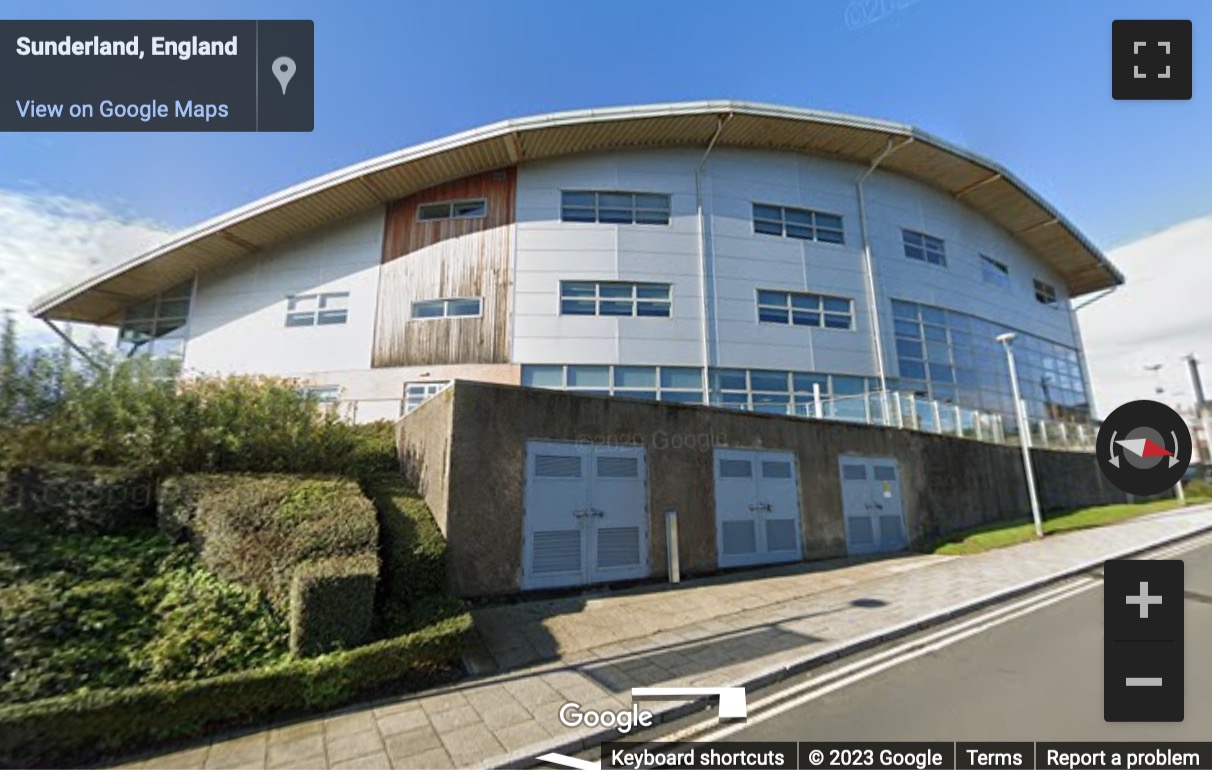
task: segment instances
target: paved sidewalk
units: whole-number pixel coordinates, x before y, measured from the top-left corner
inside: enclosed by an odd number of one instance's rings
[[[774,681],[788,668],[918,624],[1083,567],[1212,528],[1212,507],[1200,506],[966,557],[915,556],[846,565],[822,572],[816,565],[799,565],[753,574],[688,582],[677,588],[645,589],[492,608],[475,613],[484,644],[480,664],[522,667],[469,679],[455,685],[235,737],[202,742],[192,748],[126,765],[139,768],[433,768],[517,765],[548,751],[570,752],[598,740],[598,729],[565,729],[555,716],[561,704],[571,700],[595,710],[631,708],[630,689],[637,686],[729,686]],[[644,702],[645,709],[672,714],[685,709],[684,703]],[[559,661],[534,662],[559,653]]]

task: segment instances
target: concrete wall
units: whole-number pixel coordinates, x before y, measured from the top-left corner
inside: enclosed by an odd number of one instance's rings
[[[399,422],[397,432],[402,463],[431,506],[449,542],[456,590],[466,596],[511,593],[520,587],[526,440],[534,439],[641,445],[647,447],[650,563],[654,575],[665,574],[664,510],[678,509],[682,571],[691,574],[716,570],[713,464],[713,447],[755,447],[791,450],[798,459],[804,559],[825,558],[846,554],[838,460],[842,453],[893,458],[900,464],[907,529],[913,542],[994,521],[1030,515],[1019,449],[928,433],[602,397],[462,381]],[[1103,480],[1093,455],[1037,450],[1033,460],[1044,511],[1125,500],[1123,495]]]

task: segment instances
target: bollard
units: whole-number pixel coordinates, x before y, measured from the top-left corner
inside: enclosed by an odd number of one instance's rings
[[[678,535],[677,514],[676,510],[670,509],[665,512],[665,522],[669,581],[675,584],[680,583],[680,567],[678,547]]]

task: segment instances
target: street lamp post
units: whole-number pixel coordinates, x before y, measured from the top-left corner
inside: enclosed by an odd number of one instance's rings
[[[1013,351],[1011,345],[1016,336],[1014,333],[1005,333],[997,336],[996,340],[1002,344],[1006,353],[1019,433],[1019,440],[1036,534],[1041,539],[1044,535],[1041,516],[1028,444],[1028,436],[1023,433],[1030,430],[1021,398]]]

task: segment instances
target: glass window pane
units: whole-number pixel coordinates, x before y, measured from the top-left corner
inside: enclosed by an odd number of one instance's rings
[[[920,306],[922,320],[927,323],[931,323],[939,325],[946,325],[947,321],[945,312],[941,309],[925,305]]]
[[[135,304],[128,307],[125,312],[125,320],[132,321],[150,319],[154,318],[156,311],[156,301],[152,300]]]
[[[188,316],[190,303],[188,299],[176,299],[172,300],[166,300],[159,303],[158,315],[161,319],[166,318],[184,318]]]
[[[636,284],[636,296],[640,298],[669,299],[670,291],[670,285],[666,284]]]
[[[783,231],[781,223],[775,222],[770,222],[762,220],[754,220],[754,230],[758,233],[781,236]]]
[[[823,228],[839,231],[843,230],[842,219],[840,216],[830,214],[818,213],[816,215],[815,222],[818,229]]]
[[[596,285],[591,282],[563,282],[561,285],[561,296],[566,298],[577,297],[591,297],[595,296]]]
[[[851,301],[847,299],[828,297],[824,297],[824,311],[849,313],[851,309]]]
[[[657,395],[656,391],[644,390],[635,390],[623,389],[621,390],[616,388],[614,395],[618,397],[655,401],[657,400]]]
[[[847,315],[833,314],[825,314],[824,319],[826,328],[837,329],[851,329],[851,316]]]
[[[864,393],[866,385],[864,379],[860,377],[840,376],[835,375],[832,379],[833,388],[832,393],[834,396],[843,395],[855,395]]]
[[[550,388],[563,388],[563,381],[564,367],[559,365],[528,365],[522,367],[521,380],[522,386]]]
[[[753,217],[756,219],[762,219],[773,220],[777,222],[781,220],[781,209],[778,207],[759,204],[753,204]]]
[[[636,315],[647,317],[670,317],[671,313],[671,304],[667,302],[645,301],[640,301],[636,303]]]
[[[571,365],[567,367],[567,377],[568,387],[585,387],[608,388],[610,384],[609,377],[609,366],[593,366]]]
[[[659,400],[667,402],[693,404],[701,404],[703,400],[702,391],[661,391]]]
[[[630,316],[634,315],[634,303],[630,301],[610,301],[602,300],[599,306],[599,314],[603,316]]]
[[[810,226],[794,225],[790,223],[786,225],[786,236],[800,239],[811,240],[813,237],[813,231]]]
[[[601,283],[598,288],[599,296],[606,298],[632,298],[634,291],[634,285],[626,283]]]
[[[923,241],[921,234],[907,230],[902,230],[903,238],[903,242],[907,245],[912,245],[921,246]]]
[[[634,205],[634,196],[630,193],[617,193],[603,192],[598,194],[598,204],[599,208],[611,208],[626,209],[630,210]]]
[[[906,358],[919,359],[923,359],[923,348],[920,342],[903,339],[896,339],[896,348],[898,356]]]
[[[315,312],[302,312],[300,313],[288,313],[286,319],[286,327],[311,326],[315,324]]]
[[[952,382],[954,379],[954,373],[951,365],[931,363],[928,366],[931,380],[946,382]]]
[[[791,294],[791,305],[793,309],[810,310],[815,311],[820,309],[821,297],[817,295],[809,294]]]
[[[829,243],[840,244],[844,244],[844,236],[842,231],[838,231],[823,229],[818,227],[816,231],[816,236],[818,241]]]
[[[598,221],[604,223],[629,224],[633,222],[633,214],[631,209],[604,209],[599,209],[598,216]]]
[[[712,373],[713,385],[716,389],[723,390],[747,390],[747,379],[745,370],[727,369],[721,370],[714,370]]]
[[[434,301],[414,302],[412,308],[412,317],[418,319],[435,318],[442,317],[444,313],[444,303],[440,300]]]
[[[477,201],[467,201],[457,202],[452,204],[452,213],[454,217],[461,218],[475,218],[487,216],[487,201],[479,200]]]
[[[949,346],[944,342],[928,341],[926,347],[928,360],[938,363],[950,363],[951,359],[950,350]]]
[[[566,315],[596,315],[596,302],[592,300],[563,300],[561,303],[561,314]]]
[[[192,295],[193,280],[188,280],[163,292],[160,299],[189,299]]]
[[[804,373],[793,373],[793,386],[795,391],[801,393],[813,393],[813,384],[818,384],[823,394],[827,395],[829,391],[828,384],[828,375]]]
[[[451,317],[464,316],[479,316],[481,308],[481,300],[472,298],[474,299],[456,299],[447,301],[446,310],[446,314]]]
[[[317,313],[317,325],[337,325],[346,323],[347,319],[348,311],[344,309],[337,309],[333,310],[322,310]]]
[[[946,329],[942,327],[926,325],[923,328],[926,340],[935,341],[946,342],[947,338]]]
[[[812,217],[810,212],[803,210],[789,208],[785,210],[785,221],[789,224],[812,225]]]
[[[702,389],[702,371],[696,368],[676,367],[662,367],[660,371],[661,388],[687,388]]]
[[[596,222],[596,214],[593,209],[567,208],[562,208],[561,215],[562,221],[577,222]]]
[[[645,210],[637,210],[635,216],[635,222],[638,224],[655,224],[664,225],[669,223],[669,215],[667,211]]]
[[[925,255],[921,248],[914,246],[907,245],[904,247],[905,255],[909,258],[924,261],[925,259]]]
[[[895,334],[899,337],[918,339],[921,337],[921,329],[920,324],[913,322],[896,319],[894,323]]]
[[[423,221],[449,218],[451,206],[449,202],[439,203],[425,204],[418,207],[418,220]]]
[[[563,206],[568,206],[587,207],[592,208],[596,206],[596,197],[595,193],[587,191],[562,191],[561,201]]]
[[[763,306],[759,308],[759,322],[764,323],[768,323],[787,324],[789,319],[788,310]]]
[[[751,387],[753,391],[765,391],[788,392],[788,373],[776,371],[759,371],[755,370],[750,372]]]
[[[793,325],[802,326],[808,326],[817,327],[821,325],[821,316],[819,312],[813,311],[798,311],[793,311],[792,319]]]
[[[892,302],[893,313],[894,317],[898,318],[914,320],[918,319],[918,306],[914,303],[906,302],[894,299]]]
[[[670,207],[670,199],[668,195],[661,194],[639,193],[635,197],[635,206],[639,209],[654,209],[667,211]]]
[[[787,293],[769,291],[763,290],[758,290],[758,303],[764,305],[768,305],[780,307],[785,307],[787,303]]]
[[[926,376],[925,365],[920,362],[905,360],[899,360],[899,373],[902,378],[907,378],[924,379]]]

